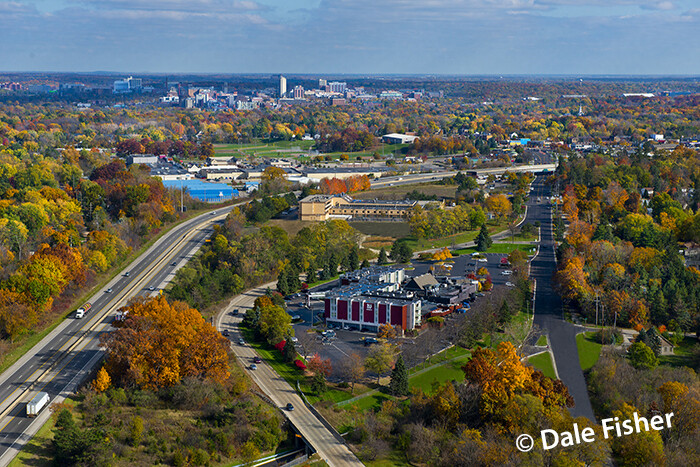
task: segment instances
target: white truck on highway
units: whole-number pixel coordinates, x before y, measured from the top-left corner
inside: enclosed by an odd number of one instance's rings
[[[39,392],[31,401],[27,403],[26,410],[27,417],[36,417],[41,410],[48,404],[50,400],[50,396],[45,392]]]
[[[91,308],[91,304],[88,302],[81,307],[76,310],[75,317],[77,319],[81,319],[88,313]]]

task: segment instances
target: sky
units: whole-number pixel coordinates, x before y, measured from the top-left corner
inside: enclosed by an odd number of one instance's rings
[[[486,75],[511,74],[624,75],[700,75],[700,0],[100,0],[0,0],[0,71],[96,71],[178,73],[431,74]]]

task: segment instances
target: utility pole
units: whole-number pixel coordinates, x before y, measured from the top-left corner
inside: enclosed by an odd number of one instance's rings
[[[596,292],[596,296],[595,300],[596,306],[596,318],[595,325],[598,326],[598,313],[599,299],[599,295],[597,291]]]

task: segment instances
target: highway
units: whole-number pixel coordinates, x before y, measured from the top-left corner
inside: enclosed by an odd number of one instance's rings
[[[410,174],[398,176],[384,177],[371,182],[371,189],[383,188],[391,186],[407,185],[435,181],[455,176],[459,171],[447,171],[445,172],[439,172]],[[525,165],[505,167],[489,168],[461,171],[464,172],[476,172],[478,176],[500,175],[506,172],[538,172],[543,170],[556,171],[556,164],[538,164],[536,165]]]
[[[73,313],[0,376],[0,466],[6,465],[49,417],[50,411],[45,409],[34,420],[25,416],[26,404],[38,391],[45,391],[50,395],[52,403],[59,402],[72,393],[104,354],[99,345],[99,334],[109,330],[114,312],[131,298],[138,295],[154,295],[170,280],[178,268],[185,264],[187,260],[211,235],[213,222],[221,221],[234,206],[229,206],[185,221],[165,234],[89,300],[92,307],[84,319],[75,319]]]
[[[242,345],[237,344],[241,336],[238,326],[244,313],[253,306],[254,299],[264,294],[268,287],[274,289],[277,284],[273,282],[248,291],[235,297],[229,304],[217,317],[217,330],[229,330],[234,353],[253,380],[274,403],[283,410],[286,415],[302,435],[331,467],[350,467],[363,465],[344,443],[337,439],[305,405],[295,389],[284,379],[276,373],[274,369],[265,362],[257,364],[257,370],[250,370],[250,365],[257,354],[253,348],[246,344]],[[289,411],[284,408],[288,403],[292,403],[295,410]],[[229,312],[235,308],[239,309],[240,313],[234,316]]]

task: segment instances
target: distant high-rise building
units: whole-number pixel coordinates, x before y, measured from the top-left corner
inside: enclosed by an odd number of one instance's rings
[[[130,77],[123,80],[118,80],[114,81],[113,86],[113,93],[119,93],[141,91],[142,87],[142,78],[137,78]]]
[[[287,90],[287,86],[286,79],[284,76],[280,75],[280,98],[285,97]]]
[[[328,83],[328,91],[336,93],[341,93],[341,94],[345,92],[347,88],[347,83],[345,82],[332,82]]]
[[[325,79],[319,79],[318,85],[319,87],[319,89],[323,89],[327,84],[327,80]]]
[[[305,96],[305,92],[303,87],[301,86],[295,86],[293,89],[293,95],[294,99],[303,99]]]

